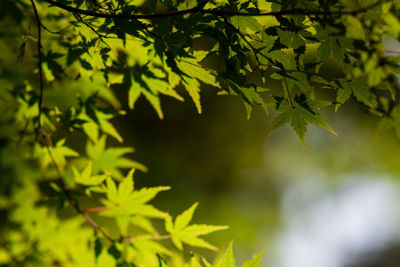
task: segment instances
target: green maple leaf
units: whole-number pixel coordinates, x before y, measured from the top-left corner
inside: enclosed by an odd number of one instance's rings
[[[251,259],[247,261],[245,261],[242,265],[242,267],[258,267],[260,266],[263,252],[262,249],[258,254]]]
[[[304,146],[305,146],[304,139],[305,133],[307,129],[307,122],[304,118],[300,113],[300,112],[293,111],[292,113],[291,111],[291,125],[294,130],[295,130],[303,145]]]
[[[182,85],[183,84],[190,97],[192,98],[193,102],[194,102],[198,112],[200,115],[202,112],[202,108],[200,100],[200,84],[196,79],[184,77]]]
[[[321,105],[321,103],[313,103],[311,100],[308,104],[307,100],[302,93],[299,97],[295,97],[295,101],[292,102],[292,104],[286,99],[278,98],[278,103],[279,107],[278,109],[281,113],[277,116],[273,122],[272,128],[270,129],[270,133],[274,130],[290,122],[292,127],[296,132],[302,143],[305,147],[304,138],[307,128],[307,124],[311,123],[317,126],[324,128],[333,134],[337,135],[320,114],[312,110],[311,106],[316,107]]]
[[[130,159],[124,157],[125,154],[134,152],[134,149],[130,147],[105,147],[106,143],[106,136],[102,136],[97,143],[93,143],[88,140],[86,150],[89,158],[93,163],[93,172],[96,173],[103,171],[109,173],[114,177],[118,179],[122,179],[122,175],[120,169],[131,168],[135,168],[145,172],[148,169],[143,165]]]
[[[394,107],[389,116],[382,118],[380,122],[379,123],[379,130],[383,132],[386,131],[393,129],[398,138],[400,139],[400,108],[398,107]]]
[[[319,38],[319,39],[323,41],[318,48],[318,58],[321,62],[322,61],[326,59],[330,56],[332,55],[336,58],[340,60],[344,60],[344,53],[340,48],[337,43],[337,41],[333,38],[324,34],[321,34]]]
[[[173,253],[166,248],[159,242],[153,240],[147,239],[137,239],[134,243],[133,249],[129,249],[129,254],[131,258],[132,255],[134,266],[154,266],[161,267],[161,266],[165,267],[170,266],[165,263],[164,256],[166,255],[171,256]]]
[[[270,52],[267,55],[270,59],[279,63],[283,66],[284,69],[290,69],[290,56],[283,51],[281,50],[274,50]]]
[[[171,217],[167,217],[165,223],[165,227],[167,232],[171,233],[171,239],[174,244],[178,249],[182,250],[183,248],[182,242],[188,244],[192,246],[199,247],[207,248],[213,250],[218,249],[199,237],[216,231],[223,230],[229,228],[226,226],[215,226],[211,225],[197,224],[189,225],[190,222],[193,216],[193,214],[198,204],[199,203],[195,203],[188,209],[178,216],[176,218],[174,222],[173,222]]]
[[[233,241],[231,241],[228,247],[223,255],[221,260],[219,264],[215,267],[235,267],[235,259],[233,253]]]
[[[101,130],[105,133],[113,137],[121,143],[123,142],[123,139],[113,125],[108,121],[114,117],[114,115],[106,113],[100,110],[95,107],[95,101],[97,96],[97,92],[96,94],[88,98],[85,103],[85,107],[83,108],[83,112],[77,118],[84,121],[87,122],[83,124],[82,128],[87,135],[93,142],[97,142],[99,137],[99,130]]]
[[[60,139],[53,147],[49,147],[49,148],[51,152],[49,153],[48,154],[47,147],[41,147],[37,146],[37,151],[35,152],[40,153],[43,167],[45,167],[51,164],[53,160],[52,157],[54,157],[55,164],[56,163],[60,168],[64,168],[64,167],[66,163],[66,157],[78,157],[79,153],[70,148],[65,145],[65,139]]]
[[[105,191],[107,198],[102,201],[107,208],[106,210],[101,213],[104,215],[113,217],[117,216],[138,215],[149,217],[162,218],[166,217],[165,213],[146,203],[155,197],[159,192],[168,190],[171,188],[167,186],[163,186],[148,188],[143,188],[139,190],[134,190],[133,173],[132,169],[125,178],[119,183],[118,188],[112,178],[108,177],[106,180],[106,187]]]
[[[75,182],[88,186],[92,186],[101,184],[106,178],[107,176],[106,174],[100,175],[92,175],[92,162],[90,161],[87,166],[83,171],[82,173],[79,173],[77,169],[73,166],[72,169],[74,174],[74,178]]]
[[[125,78],[130,84],[130,88],[128,92],[128,102],[130,109],[133,109],[136,102],[139,97],[143,95],[156,111],[160,119],[163,119],[163,115],[160,98],[160,94],[170,96],[178,100],[183,101],[183,99],[168,83],[165,79],[165,75],[159,70],[156,68],[151,68],[151,72],[147,66],[142,66],[143,71],[139,74],[132,74],[128,73]]]
[[[231,23],[239,30],[242,32],[248,32],[245,30],[249,29],[254,32],[259,30],[261,26],[254,17],[246,16],[234,16],[230,18]]]
[[[200,81],[207,84],[217,87],[219,86],[216,80],[215,73],[200,64],[201,61],[207,56],[208,52],[199,50],[193,52],[192,57],[186,57],[182,59],[177,62],[177,67],[186,75],[181,77],[177,74],[171,70],[169,70],[169,75],[168,79],[170,83],[174,86],[178,85],[181,80],[182,84],[189,95],[195,104],[196,107],[199,114],[203,113],[200,100]]]
[[[351,16],[346,16],[344,19],[345,24],[347,24],[346,27],[346,37],[353,39],[365,40],[365,35],[364,28],[360,20],[355,17]]]
[[[255,105],[260,105],[264,110],[267,115],[269,114],[268,107],[264,100],[259,93],[262,92],[267,91],[267,89],[263,89],[259,87],[255,86],[246,87],[238,85],[238,84],[231,80],[229,80],[231,88],[232,88],[229,93],[233,95],[237,95],[238,94],[242,95],[247,114],[247,118],[250,119],[252,110]]]
[[[231,241],[228,247],[225,251],[220,261],[213,265],[209,264],[203,257],[203,263],[208,267],[213,267],[211,266],[218,267],[234,267],[236,266],[235,259],[233,253],[233,241]],[[261,250],[260,253],[252,258],[252,259],[246,261],[240,266],[243,267],[259,267],[260,265],[263,252]]]
[[[341,88],[339,88],[337,92],[337,96],[336,100],[339,104],[336,105],[335,110],[337,110],[342,103],[346,102],[350,97],[352,93],[358,101],[363,103],[369,107],[373,109],[377,107],[376,97],[370,90],[366,82],[363,81],[363,79],[358,79],[350,82],[340,82]]]

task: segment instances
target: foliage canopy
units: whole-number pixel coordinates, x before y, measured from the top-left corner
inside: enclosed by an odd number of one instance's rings
[[[400,108],[398,100],[399,51],[388,51],[383,42],[391,38],[400,40],[400,1],[359,0],[293,0],[289,1],[271,0],[153,0],[145,2],[118,0],[3,0],[0,5],[0,25],[15,25],[15,33],[24,37],[18,48],[4,39],[0,43],[3,50],[0,63],[1,79],[1,155],[3,168],[0,205],[6,212],[1,238],[0,261],[6,265],[115,266],[235,266],[231,243],[221,258],[212,264],[197,254],[185,258],[186,245],[216,250],[203,236],[227,227],[190,223],[197,203],[174,218],[149,203],[158,193],[168,190],[168,186],[136,188],[133,179],[134,170],[146,171],[146,167],[128,158],[126,154],[133,152],[133,148],[106,146],[106,138],[113,138],[122,144],[123,138],[110,120],[118,115],[123,115],[125,106],[133,109],[139,97],[144,97],[154,109],[161,120],[164,116],[161,102],[164,95],[180,101],[190,97],[198,113],[202,112],[200,93],[204,85],[212,86],[220,95],[237,95],[242,98],[249,119],[254,107],[260,106],[268,116],[271,109],[275,115],[270,131],[290,123],[303,144],[308,124],[314,124],[336,134],[320,113],[320,109],[332,107],[337,110],[352,96],[370,112],[381,117],[380,130],[394,130],[400,138]],[[87,138],[85,155],[68,146],[68,139],[76,132],[83,132]],[[117,230],[107,229],[94,220],[91,213],[96,213],[96,217],[110,217],[115,220]],[[121,88],[126,88],[126,103],[120,103],[114,93]],[[259,266],[261,258],[259,254],[241,266]],[[100,202],[98,206],[81,208],[85,198]],[[68,205],[76,211],[66,218],[59,214]],[[326,72],[325,64],[333,64],[339,70],[335,73]],[[12,62],[18,59],[19,68]],[[161,220],[163,228],[156,223]],[[162,240],[172,241],[169,245]]]

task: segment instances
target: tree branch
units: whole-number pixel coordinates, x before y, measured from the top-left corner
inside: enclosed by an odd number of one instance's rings
[[[43,100],[43,87],[44,89],[43,81],[43,77],[42,60],[43,62],[41,50],[42,49],[41,40],[41,29],[42,25],[34,0],[31,0],[31,2],[34,12],[36,19],[38,31],[38,40],[37,44],[38,62],[39,74],[40,88],[38,114],[38,129],[42,128],[41,127],[41,119]]]
[[[312,75],[320,77],[329,80],[339,81],[341,79],[322,74],[318,73],[301,70],[295,69],[289,69],[291,70],[284,69],[280,67],[270,58],[259,50],[254,47],[246,38],[245,34],[244,34],[230,22],[225,18],[224,17],[225,22],[239,35],[250,48],[254,54],[257,65],[256,66],[252,73],[261,66],[270,67],[275,70],[284,72],[285,73],[304,73],[308,75]],[[259,55],[267,60],[272,65],[262,64],[259,59],[258,55]],[[345,80],[343,81],[347,81],[349,80]],[[249,76],[248,79],[249,81]]]
[[[218,16],[268,16],[291,15],[325,15],[323,16],[332,15],[354,15],[366,12],[370,9],[379,5],[384,1],[379,1],[371,5],[357,10],[351,11],[311,11],[304,9],[283,10],[279,11],[272,12],[258,13],[249,13],[226,11],[218,9],[203,9],[203,8],[207,1],[197,6],[190,9],[183,10],[163,13],[147,14],[108,14],[91,11],[77,8],[66,5],[53,0],[42,0],[52,5],[65,10],[71,12],[94,17],[100,18],[123,19],[146,19],[181,16],[194,13],[210,14]]]

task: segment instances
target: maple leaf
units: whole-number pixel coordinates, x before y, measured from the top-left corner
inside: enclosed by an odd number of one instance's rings
[[[320,114],[312,110],[310,106],[317,106],[321,104],[312,102],[308,103],[304,95],[302,93],[299,97],[295,97],[295,101],[291,104],[289,100],[281,98],[277,98],[277,103],[278,109],[281,113],[276,117],[270,130],[270,134],[274,130],[290,122],[292,127],[296,132],[303,146],[305,146],[304,139],[305,134],[307,129],[307,124],[311,123],[320,127],[324,128],[333,134],[337,135]]]
[[[201,238],[198,237],[204,235],[217,231],[222,230],[229,228],[226,226],[218,226],[201,224],[197,224],[189,225],[192,218],[195,210],[199,203],[195,203],[188,209],[178,216],[176,218],[174,223],[169,215],[166,219],[165,224],[166,231],[171,234],[171,239],[174,244],[178,249],[183,250],[182,242],[188,244],[192,246],[199,247],[207,248],[212,250],[216,250],[216,248]]]
[[[101,171],[105,172],[109,172],[112,176],[118,179],[122,179],[122,175],[120,169],[129,168],[135,168],[145,172],[148,169],[143,165],[130,159],[124,157],[125,154],[134,152],[134,149],[130,147],[110,147],[106,148],[106,136],[102,136],[97,143],[93,143],[88,140],[86,150],[89,158],[93,163],[93,172],[97,173]]]
[[[134,190],[133,171],[132,169],[125,178],[119,183],[118,188],[112,178],[108,177],[106,180],[106,186],[105,191],[107,198],[102,200],[102,203],[107,207],[101,214],[105,216],[111,216],[111,217],[131,215],[138,215],[157,218],[165,218],[167,214],[146,203],[155,197],[159,192],[169,190],[170,186],[161,186],[149,188],[143,188],[139,190]]]
[[[102,183],[106,178],[107,176],[106,174],[100,175],[92,175],[92,162],[90,161],[87,166],[83,171],[82,173],[79,173],[77,169],[73,166],[72,169],[74,174],[74,178],[75,182],[85,185],[90,186],[98,185]]]

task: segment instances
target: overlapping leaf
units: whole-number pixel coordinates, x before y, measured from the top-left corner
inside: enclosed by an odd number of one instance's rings
[[[77,152],[65,145],[65,139],[60,139],[55,145],[55,146],[47,148],[48,147],[41,147],[37,146],[36,149],[35,153],[38,154],[42,155],[41,160],[43,166],[45,167],[49,165],[54,163],[53,158],[55,162],[60,168],[64,168],[65,165],[67,161],[66,158],[69,157],[78,157],[79,153]],[[50,152],[47,151],[50,150]]]
[[[134,190],[133,171],[130,171],[128,175],[117,186],[112,178],[108,177],[106,180],[106,186],[105,191],[107,198],[103,200],[103,202],[107,208],[101,213],[105,216],[110,216],[115,217],[119,216],[136,215],[158,218],[165,218],[167,214],[159,210],[147,203],[151,200],[160,192],[171,189],[167,186],[163,186],[148,188],[143,188],[138,190]]]
[[[74,178],[75,182],[88,186],[93,186],[101,184],[106,178],[108,176],[104,174],[102,175],[92,175],[92,164],[91,160],[85,169],[84,169],[82,173],[79,173],[77,169],[73,166]]]
[[[129,147],[110,147],[106,148],[106,136],[102,136],[97,143],[87,142],[86,151],[89,158],[93,163],[93,172],[97,173],[102,171],[109,173],[114,177],[118,179],[122,179],[121,169],[136,168],[143,171],[147,171],[147,168],[143,165],[124,156],[126,155],[124,154],[131,153],[135,150]]]

